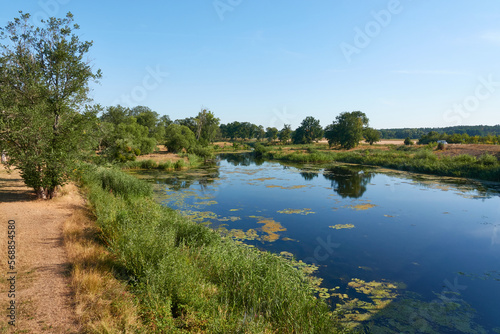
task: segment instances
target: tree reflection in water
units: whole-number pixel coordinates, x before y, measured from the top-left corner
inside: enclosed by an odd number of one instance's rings
[[[327,179],[331,181],[331,185],[335,192],[336,192],[343,198],[349,197],[350,198],[359,198],[365,193],[367,185],[369,184],[374,174],[374,173],[366,171],[366,167],[354,166],[335,166],[325,169],[323,176]]]

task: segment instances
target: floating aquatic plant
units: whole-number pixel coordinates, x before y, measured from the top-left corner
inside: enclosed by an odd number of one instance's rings
[[[313,210],[309,208],[306,208],[302,209],[286,209],[277,211],[278,213],[283,214],[298,214],[303,215],[314,214],[316,213],[310,210]]]
[[[339,230],[340,229],[351,229],[356,227],[352,224],[336,224],[338,225],[328,226],[331,228]]]

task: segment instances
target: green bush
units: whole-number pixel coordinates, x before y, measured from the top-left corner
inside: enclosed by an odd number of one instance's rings
[[[206,160],[210,159],[214,157],[213,151],[212,149],[208,147],[198,146],[194,146],[188,150],[188,152],[194,154],[199,157],[205,160]]]
[[[181,170],[186,165],[184,160],[182,159],[177,160],[174,164],[174,169],[179,170]]]
[[[412,138],[408,137],[406,139],[405,137],[404,144],[405,145],[409,145],[407,146],[411,145],[414,145],[414,142],[410,139]]]
[[[141,162],[141,168],[144,169],[154,169],[158,167],[158,165],[155,161],[151,160],[144,160],[142,161]]]
[[[481,155],[478,160],[482,165],[488,166],[492,166],[497,164],[498,163],[498,159],[494,156],[490,154],[486,153],[486,154]]]

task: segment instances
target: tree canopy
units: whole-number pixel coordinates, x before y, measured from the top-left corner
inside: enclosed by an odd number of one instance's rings
[[[98,80],[101,76],[100,70],[94,72],[91,65],[86,59],[86,55],[92,46],[92,42],[80,40],[74,32],[79,26],[73,23],[73,16],[70,12],[63,19],[51,18],[47,21],[42,21],[40,27],[33,26],[30,22],[30,15],[21,13],[20,17],[16,18],[1,29],[0,80],[0,145],[9,155],[9,166],[15,166],[20,172],[26,184],[34,189],[39,198],[52,198],[57,187],[67,182],[73,163],[85,148],[89,147],[96,119],[96,110],[84,107],[90,100],[88,96],[89,82]]]
[[[320,125],[320,121],[311,116],[308,116],[303,120],[301,124],[294,132],[292,136],[293,142],[296,144],[309,144],[322,138],[324,133],[323,129]]]
[[[326,127],[325,132],[325,136],[328,140],[330,146],[339,145],[345,149],[350,149],[356,147],[363,138],[363,134],[365,127],[367,127],[369,122],[368,118],[362,111],[356,111],[352,112],[344,112],[337,116],[334,122]]]

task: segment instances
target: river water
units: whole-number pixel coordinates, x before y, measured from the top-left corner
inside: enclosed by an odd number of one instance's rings
[[[244,243],[285,256],[292,256],[317,269],[313,274],[322,279],[322,296],[335,310],[342,310],[346,325],[374,333],[500,333],[500,200],[499,185],[457,179],[427,176],[373,168],[347,165],[324,166],[318,165],[292,165],[269,161],[254,160],[250,155],[221,155],[216,166],[174,173],[140,172],[141,176],[155,183],[155,196],[159,202]]]

